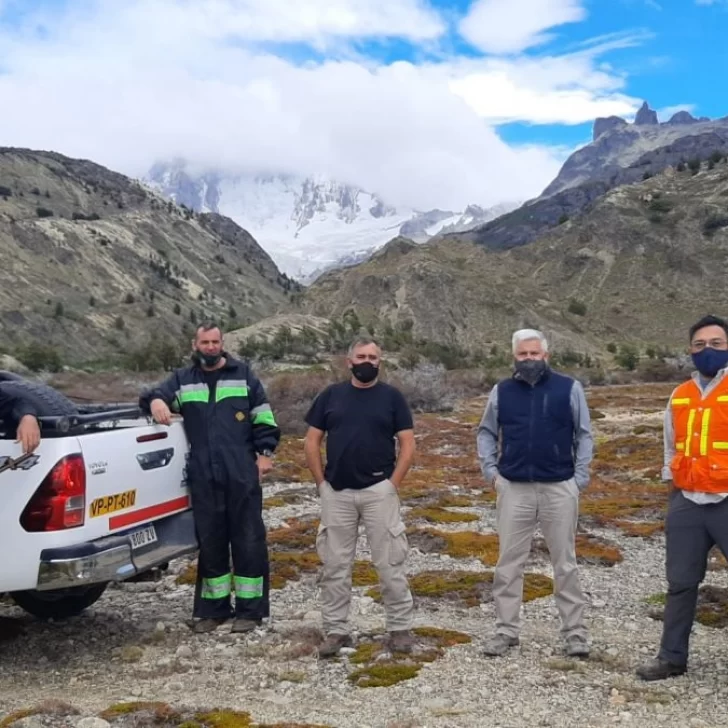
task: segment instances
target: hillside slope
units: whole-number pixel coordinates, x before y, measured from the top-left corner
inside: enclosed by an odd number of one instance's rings
[[[697,317],[709,312],[728,314],[728,292],[724,283],[728,256],[728,164],[723,162],[710,169],[705,164],[699,173],[667,171],[644,182],[610,191],[584,216],[567,222],[536,242],[505,251],[492,251],[461,238],[449,238],[418,246],[402,238],[394,240],[368,262],[324,276],[305,292],[301,305],[307,313],[338,318],[348,309],[354,309],[364,323],[411,321],[416,336],[473,349],[506,343],[513,329],[526,325],[540,326],[561,346],[586,351],[603,351],[608,342],[632,342],[683,349],[686,327]]]
[[[174,205],[134,181],[88,161],[72,159],[53,153],[0,147],[0,317],[1,347],[9,351],[36,341],[59,348],[66,361],[102,359],[151,339],[187,335],[191,324],[207,315],[248,325],[284,307],[290,291],[297,289],[249,234],[227,218],[214,214],[199,215]]]

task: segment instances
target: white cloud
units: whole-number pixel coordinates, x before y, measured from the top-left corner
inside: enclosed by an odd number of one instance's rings
[[[461,67],[461,73],[451,80],[451,89],[463,98],[479,115],[493,123],[520,121],[545,124],[552,123],[577,124],[587,122],[601,116],[634,114],[639,105],[636,100],[619,92],[623,80],[595,68],[593,57],[588,52],[559,57],[533,59],[523,58],[508,61],[492,59],[479,64]]]
[[[142,176],[155,160],[182,156],[201,166],[218,166],[230,170],[325,174],[378,193],[394,204],[459,209],[471,202],[485,205],[538,194],[556,174],[565,154],[560,148],[508,146],[492,127],[502,121],[577,123],[639,106],[621,92],[624,79],[598,67],[596,48],[561,57],[497,59],[447,59],[425,63],[396,62],[385,65],[352,54],[348,59],[295,63],[241,39],[253,24],[225,14],[244,7],[269,20],[257,27],[257,42],[289,24],[288,37],[331,46],[338,38],[384,34],[372,7],[388,20],[390,34],[434,39],[440,21],[424,3],[413,0],[372,0],[365,11],[356,0],[327,0],[327,8],[338,8],[338,14],[319,13],[322,0],[208,0],[90,0],[68,13],[31,19],[26,34],[0,32],[4,73],[0,72],[4,144],[54,150],[91,159],[128,174]],[[296,19],[312,18],[306,31]],[[38,22],[45,22],[45,32],[37,33]]]
[[[485,52],[499,54],[517,53],[532,47],[543,44],[552,37],[544,31],[554,27],[583,20],[586,16],[582,0],[475,0],[470,10],[460,23],[460,32],[471,44]]]

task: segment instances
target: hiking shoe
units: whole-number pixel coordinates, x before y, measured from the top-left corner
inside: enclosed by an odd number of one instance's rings
[[[192,631],[199,634],[212,632],[217,629],[217,627],[223,624],[227,621],[227,618],[204,618],[193,621]]]
[[[590,648],[586,638],[581,635],[574,634],[566,638],[564,648],[565,655],[569,657],[576,657],[585,658],[589,656],[590,652]]]
[[[347,647],[351,647],[353,643],[349,634],[337,634],[333,633],[328,635],[327,635],[323,642],[318,649],[318,656],[321,658],[327,658],[336,656],[341,648]]]
[[[482,652],[486,656],[502,656],[506,654],[510,648],[519,645],[519,638],[506,635],[502,633],[496,633],[495,635],[485,642]]]
[[[636,675],[643,680],[648,681],[660,680],[684,674],[687,670],[687,666],[668,662],[662,658],[657,657],[637,667]]]
[[[245,633],[250,632],[262,625],[262,620],[254,620],[242,618],[235,618],[232,625],[231,630],[232,633]]]
[[[411,631],[407,630],[399,630],[389,632],[389,648],[392,653],[404,653],[408,654],[412,652],[414,645],[414,637]]]

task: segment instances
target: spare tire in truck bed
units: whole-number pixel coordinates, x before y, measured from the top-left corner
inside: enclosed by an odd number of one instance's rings
[[[21,375],[11,371],[4,370],[0,370],[0,382],[7,381],[25,381],[25,378]]]
[[[0,378],[0,391],[9,394],[18,393],[23,395],[33,406],[39,416],[57,416],[78,414],[78,408],[72,401],[56,390],[45,384],[24,379],[2,381]]]

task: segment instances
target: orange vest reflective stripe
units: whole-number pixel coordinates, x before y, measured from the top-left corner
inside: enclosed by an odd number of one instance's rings
[[[691,380],[679,386],[675,391],[670,402],[674,432],[674,445],[676,453],[671,462],[671,468],[674,486],[686,490],[713,493],[728,493],[728,376],[724,378],[705,398],[695,381]]]

